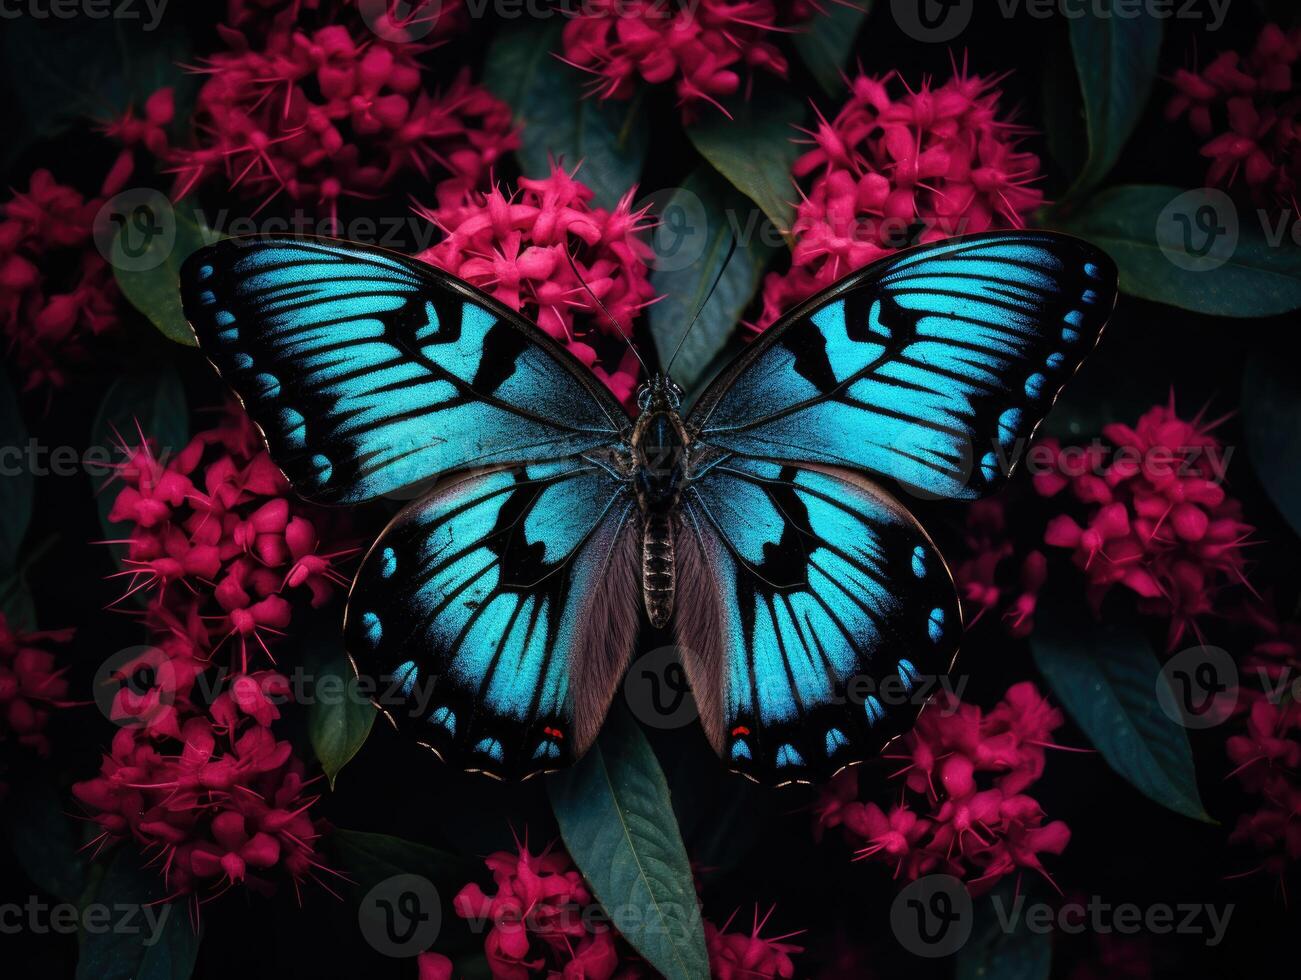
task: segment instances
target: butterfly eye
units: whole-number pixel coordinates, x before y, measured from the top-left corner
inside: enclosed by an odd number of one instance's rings
[[[675,410],[679,408],[681,403],[682,389],[670,381],[666,387],[667,399],[671,407]]]
[[[651,400],[651,391],[649,385],[644,385],[639,388],[637,396],[637,403],[638,407],[641,411],[645,411],[649,407]]]

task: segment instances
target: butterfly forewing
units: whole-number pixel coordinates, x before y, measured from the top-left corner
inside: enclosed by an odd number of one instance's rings
[[[274,459],[301,495],[318,501],[348,503],[369,499],[454,470],[497,463],[556,459],[615,443],[630,424],[626,413],[591,374],[535,327],[470,286],[421,263],[379,249],[328,240],[289,238],[228,239],[191,256],[183,266],[181,287],[185,312],[203,349],[262,430]]]
[[[1116,270],[1109,257],[1076,238],[1044,232],[1011,232],[975,236],[902,252],[849,277],[773,326],[705,391],[687,422],[691,435],[708,445],[754,456],[851,467],[884,476],[926,497],[972,499],[993,491],[1006,480],[1017,457],[1067,381],[1097,341],[1116,300]]]

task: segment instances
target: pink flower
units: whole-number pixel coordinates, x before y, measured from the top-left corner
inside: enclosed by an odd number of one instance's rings
[[[1015,637],[1028,636],[1033,628],[1038,595],[1047,577],[1047,562],[1043,553],[1036,550],[1022,556],[1018,554],[1007,534],[1005,514],[1006,504],[998,497],[975,502],[968,510],[965,540],[968,557],[954,567],[954,575],[964,606],[967,625],[972,626],[991,610],[1001,610],[1001,617],[1009,634]]]
[[[1205,140],[1200,153],[1211,161],[1206,176],[1208,184],[1230,187],[1241,178],[1254,202],[1265,204],[1280,203],[1296,210],[1295,193],[1301,173],[1301,99],[1297,98],[1292,73],[1301,50],[1301,31],[1284,32],[1278,25],[1268,24],[1262,29],[1250,54],[1245,57],[1234,51],[1222,52],[1200,73],[1180,68],[1172,78],[1175,94],[1166,107],[1166,118],[1173,120],[1185,116],[1194,133]]]
[[[93,241],[95,217],[106,200],[121,190],[130,174],[130,157],[124,154],[108,173],[97,197],[88,199],[75,189],[57,182],[46,169],[32,173],[28,188],[0,206],[0,332],[11,359],[25,379],[25,390],[62,388],[69,381],[69,368],[87,360],[95,338],[112,333],[118,327],[120,298],[111,269]]]
[[[317,606],[346,584],[335,564],[346,551],[320,554],[317,528],[335,529],[336,520],[294,499],[243,412],[233,410],[213,428],[200,433],[172,459],[158,459],[147,441],[129,450],[116,475],[123,485],[110,512],[111,519],[131,524],[126,559],[129,592],[152,590],[142,621],[154,645],[114,672],[122,686],[112,701],[111,718],[122,726],[96,777],[74,785],[74,794],[110,841],[129,839],[159,858],[160,871],[177,894],[239,882],[266,889],[279,874],[297,883],[325,870],[315,850],[320,829],[307,813],[316,798],[303,795],[305,766],[271,730],[291,692],[289,679],[275,670],[248,668],[250,641],[265,653],[294,618],[289,596],[302,592]],[[198,697],[200,678],[225,682],[217,694]],[[129,682],[147,676],[143,690]]]
[[[418,955],[418,980],[453,980],[453,965],[450,959],[438,953],[426,952]]]
[[[47,648],[49,644],[66,643],[73,635],[73,630],[26,632],[13,630],[4,613],[0,611],[0,746],[11,741],[43,757],[49,756],[50,746],[45,730],[51,709],[65,706],[68,686],[54,654]]]
[[[795,966],[791,955],[802,952],[802,948],[784,941],[799,933],[792,933],[767,939],[760,934],[772,913],[772,909],[760,920],[756,907],[751,932],[730,933],[726,931],[736,913],[720,928],[707,921],[704,926],[711,976],[717,980],[752,980],[756,978],[790,980],[795,974]]]
[[[673,84],[685,119],[691,121],[699,103],[708,103],[725,113],[720,101],[741,89],[743,70],[760,70],[785,79],[788,65],[772,38],[813,16],[817,6],[811,2],[784,4],[769,0],[706,0],[680,8],[651,0],[592,0],[566,23],[563,35],[564,61],[592,75],[591,91],[601,99],[630,99],[640,82],[651,85]]]
[[[821,116],[808,141],[813,147],[796,161],[793,170],[801,197],[792,231],[796,241],[788,274],[769,274],[764,285],[764,308],[757,327],[762,330],[797,303],[853,271],[905,245],[1001,227],[1019,227],[1043,201],[1042,193],[1030,185],[1041,175],[1036,155],[1016,149],[1021,129],[998,115],[998,82],[960,72],[936,88],[928,81],[914,89],[894,84],[894,74],[878,78],[860,75],[850,81],[850,97],[830,121]],[[894,88],[905,89],[897,98],[891,93]]]
[[[1043,542],[1050,547],[1070,550],[1073,562],[1087,578],[1089,599],[1096,609],[1113,586],[1122,586],[1138,596],[1140,611],[1168,619],[1171,649],[1191,630],[1196,632],[1198,620],[1212,612],[1215,595],[1228,585],[1244,582],[1245,542],[1254,529],[1242,521],[1241,506],[1225,493],[1215,461],[1224,459],[1219,442],[1199,417],[1187,422],[1176,415],[1172,396],[1170,404],[1149,409],[1133,428],[1116,422],[1106,426],[1102,432],[1111,445],[1110,453],[1098,448],[1072,461],[1054,439],[1046,440],[1032,450],[1038,469],[1033,485],[1042,496],[1055,498],[1068,488],[1084,513],[1056,515],[1046,526]]]
[[[650,246],[639,236],[648,223],[645,211],[633,211],[631,189],[612,211],[590,205],[592,191],[557,165],[545,179],[519,178],[519,191],[508,197],[498,185],[485,192],[438,186],[438,206],[419,212],[442,229],[443,239],[418,257],[483,289],[506,305],[525,314],[593,370],[620,400],[628,402],[636,390],[638,369],[635,355],[627,347],[636,317],[655,297],[649,281]]]
[[[348,583],[336,567],[348,549],[321,554],[317,527],[327,513],[299,502],[261,444],[260,438],[242,412],[235,410],[215,428],[199,434],[174,457],[164,462],[156,457],[147,442],[129,450],[116,475],[123,485],[110,509],[110,520],[132,524],[123,574],[129,582],[127,595],[143,589],[153,591],[156,604],[174,617],[187,615],[191,603],[217,637],[218,644],[234,637],[245,663],[248,640],[266,650],[267,637],[284,629],[291,620],[291,605],[284,596],[300,591],[309,594],[313,605],[318,607]]]
[[[314,850],[320,832],[306,812],[316,798],[303,796],[303,766],[290,747],[251,719],[225,729],[214,726],[193,704],[182,704],[189,717],[178,735],[161,740],[160,747],[174,747],[174,753],[158,748],[143,728],[120,728],[98,776],[74,785],[72,792],[102,829],[101,840],[131,839],[145,851],[156,853],[161,874],[174,894],[186,894],[206,885],[251,881],[266,888],[274,871],[286,874],[296,883],[324,868]]]
[[[1046,875],[1039,854],[1061,854],[1071,835],[1063,821],[1047,822],[1037,802],[1023,792],[1041,777],[1051,733],[1065,722],[1062,714],[1027,681],[1009,687],[1004,700],[987,713],[949,696],[938,698],[920,715],[916,726],[900,743],[904,787],[900,800],[886,811],[873,802],[860,802],[852,769],[840,774],[823,792],[816,810],[815,832],[838,825],[856,850],[856,858],[886,865],[894,876],[913,880],[937,870],[965,878],[974,892],[985,891],[1004,875],[1025,869]]]
[[[164,89],[150,98],[141,119],[130,113],[110,124],[107,131],[128,145],[141,145],[177,175],[172,194],[179,199],[199,184],[216,179],[245,198],[260,198],[263,204],[280,195],[334,221],[342,198],[372,198],[384,192],[398,174],[444,175],[448,194],[484,185],[494,164],[517,145],[509,107],[470,81],[463,71],[445,92],[430,96],[422,86],[424,68],[418,56],[429,44],[382,37],[351,16],[312,30],[288,15],[274,17],[249,36],[231,27],[219,30],[228,50],[211,55],[202,71],[207,77],[197,96],[190,139],[174,146],[166,132],[173,121],[171,95]]]
[[[453,908],[460,917],[491,924],[485,939],[485,952],[494,980],[525,980],[537,976],[583,980],[609,980],[626,960],[621,976],[632,977],[639,960],[616,944],[613,928],[599,924],[599,917],[592,914],[595,900],[568,855],[558,848],[549,848],[537,855],[530,852],[526,843],[517,844],[517,853],[497,852],[485,859],[495,884],[495,894],[489,895],[476,883],[467,884],[453,899]]]

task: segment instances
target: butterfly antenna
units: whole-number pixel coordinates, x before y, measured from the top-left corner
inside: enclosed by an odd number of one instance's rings
[[[615,319],[601,300],[588,285],[580,272],[573,256],[566,247],[565,253],[572,270],[580,284],[610,322],[615,325],[630,350],[635,356],[648,378],[651,372],[639,353],[625,328]]]
[[[678,342],[664,369],[664,375],[668,378],[671,367],[689,334],[711,299],[736,250],[737,244],[736,234],[732,232],[730,236],[730,245],[721,267],[705,297],[696,309],[688,325]]]

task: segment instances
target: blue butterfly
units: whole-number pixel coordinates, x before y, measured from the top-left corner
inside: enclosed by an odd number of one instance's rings
[[[264,434],[271,455],[300,494],[323,503],[357,504],[438,477],[437,485],[400,512],[364,557],[349,596],[344,638],[359,675],[397,696],[380,700],[391,720],[451,763],[509,780],[568,765],[592,744],[634,651],[643,607],[653,626],[673,624],[705,732],[732,769],[768,784],[819,780],[872,755],[913,723],[921,698],[900,696],[950,669],[962,629],[955,587],[942,557],[915,517],[871,478],[932,498],[974,499],[998,487],[1065,383],[1097,341],[1116,299],[1116,267],[1103,253],[1073,238],[1038,231],[981,234],[902,251],[846,278],[790,313],[746,349],[683,416],[679,387],[656,375],[638,393],[639,414],[632,418],[588,370],[534,325],[465,282],[402,255],[333,240],[277,237],[226,240],[194,254],[181,271],[183,305],[201,346]]]

